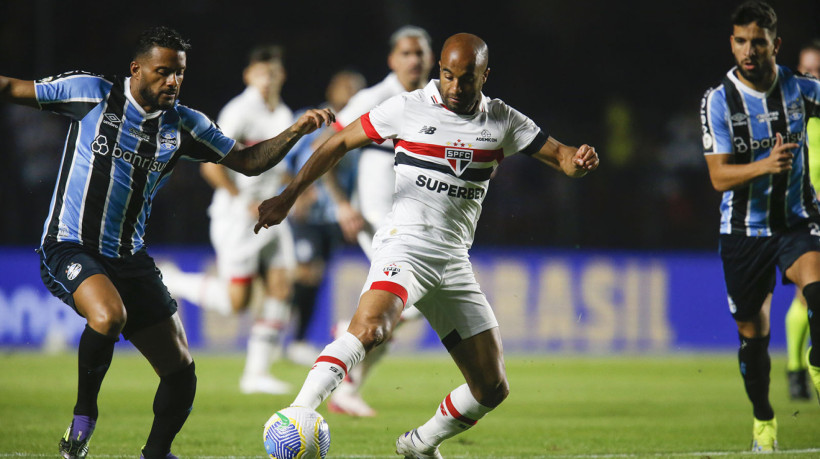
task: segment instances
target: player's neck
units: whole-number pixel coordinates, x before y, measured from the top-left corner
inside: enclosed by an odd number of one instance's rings
[[[771,89],[774,84],[776,79],[777,73],[776,71],[772,72],[764,78],[757,82],[753,82],[745,78],[740,71],[736,71],[735,75],[741,83],[750,88],[756,91],[763,93],[767,92]]]
[[[427,83],[427,80],[421,80],[414,84],[414,82],[410,81],[403,81],[399,80],[403,87],[407,92],[411,92],[419,89],[424,88]]]

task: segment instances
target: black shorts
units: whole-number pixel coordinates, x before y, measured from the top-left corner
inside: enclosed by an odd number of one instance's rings
[[[73,308],[79,314],[74,303],[73,294],[83,281],[94,274],[102,274],[108,277],[114,285],[123,301],[126,311],[126,323],[121,334],[127,339],[135,332],[160,322],[177,312],[177,304],[162,281],[160,271],[144,248],[134,254],[118,258],[108,258],[77,243],[48,241],[39,249],[41,262],[41,279],[52,294]]]
[[[820,231],[816,223],[807,222],[769,237],[751,237],[739,235],[720,234],[720,253],[722,261],[731,315],[737,320],[745,321],[751,318],[759,312],[767,295],[773,292],[776,280],[776,267],[780,268],[782,284],[792,283],[785,275],[786,270],[803,254],[812,251],[820,251]]]
[[[299,263],[307,263],[313,261],[320,261],[327,262],[335,251],[342,247],[345,243],[341,229],[337,223],[309,224],[311,223],[295,223],[291,222],[291,227],[293,231],[296,258]]]

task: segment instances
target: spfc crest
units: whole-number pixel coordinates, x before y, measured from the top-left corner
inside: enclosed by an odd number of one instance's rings
[[[472,161],[473,157],[473,151],[468,149],[452,148],[445,148],[445,158],[454,172],[456,176],[460,176],[467,168]]]
[[[394,263],[391,263],[383,268],[383,273],[388,277],[392,277],[398,274],[401,270],[401,268]]]

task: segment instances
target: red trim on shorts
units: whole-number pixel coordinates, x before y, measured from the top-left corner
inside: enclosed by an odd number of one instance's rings
[[[478,421],[466,417],[461,414],[454,406],[451,400],[451,394],[448,394],[445,399],[443,403],[446,404],[447,409],[452,416],[456,419],[463,423],[471,425],[475,425]]]
[[[248,276],[246,277],[233,277],[230,279],[230,283],[235,284],[251,284],[254,278],[253,276]]]
[[[368,112],[360,117],[361,124],[367,137],[371,139],[375,143],[379,144],[383,143],[385,139],[381,137],[373,126],[370,120],[370,113]]]
[[[335,365],[340,366],[343,370],[346,376],[348,371],[346,365],[340,359],[330,356],[325,355],[321,355],[317,358],[315,363],[326,362]]]
[[[389,292],[394,294],[398,296],[402,301],[405,306],[408,299],[408,295],[407,291],[404,287],[399,284],[393,282],[385,281],[376,281],[371,284],[370,290],[380,290]]]

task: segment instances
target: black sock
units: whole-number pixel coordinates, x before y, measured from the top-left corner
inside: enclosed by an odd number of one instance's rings
[[[153,405],[154,419],[150,434],[143,449],[143,453],[146,459],[157,457],[164,458],[170,451],[172,442],[186,420],[191,410],[196,390],[196,383],[195,366],[193,361],[189,366],[182,370],[160,378],[160,382],[155,397]]]
[[[803,290],[803,294],[806,300],[808,311],[810,335],[812,346],[809,356],[809,363],[815,367],[820,367],[820,282],[815,282],[805,286]]]
[[[111,363],[114,350],[114,345],[117,339],[101,334],[87,325],[80,339],[78,350],[78,391],[77,400],[74,410],[74,415],[84,415],[96,420],[98,416],[97,400],[102,382]]]
[[[319,287],[298,282],[293,284],[293,303],[298,310],[298,320],[295,332],[294,340],[301,341],[305,339],[308,327],[312,318],[315,307],[316,299],[318,295]]]
[[[753,406],[753,412],[756,419],[763,421],[770,420],[775,416],[769,400],[769,392],[771,363],[768,348],[770,336],[758,338],[747,338],[740,335],[740,348],[738,354],[739,363],[747,394]]]

